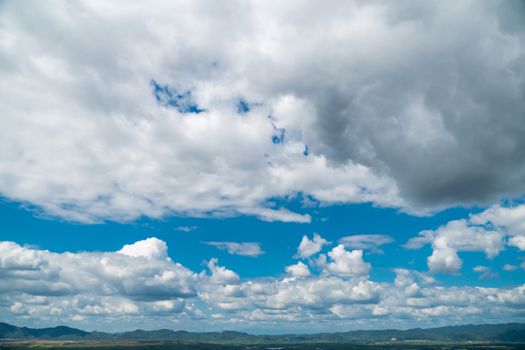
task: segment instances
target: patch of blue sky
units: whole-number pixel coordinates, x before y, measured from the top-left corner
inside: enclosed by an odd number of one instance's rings
[[[240,114],[244,114],[248,113],[251,109],[250,104],[246,101],[244,99],[240,99],[238,103],[237,104],[237,112]]]
[[[199,107],[193,99],[192,94],[190,90],[183,91],[179,91],[174,88],[167,85],[163,85],[152,79],[150,83],[152,87],[154,96],[157,102],[161,105],[165,107],[169,107],[174,108],[181,113],[193,113],[197,114],[205,111],[205,109]]]
[[[276,132],[278,132],[272,136],[272,142],[275,144],[279,144],[283,143],[286,135],[286,130],[283,128],[276,128]]]

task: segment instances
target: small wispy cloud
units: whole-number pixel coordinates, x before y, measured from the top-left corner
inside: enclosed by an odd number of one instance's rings
[[[474,266],[473,271],[479,274],[479,279],[481,280],[494,279],[499,277],[499,275],[497,272],[493,272],[489,267],[485,266]]]
[[[206,241],[201,243],[217,247],[218,249],[225,250],[230,254],[239,255],[244,256],[257,257],[265,253],[261,248],[260,243],[254,242],[245,242],[241,243],[235,242],[224,242],[210,241]]]
[[[355,249],[365,250],[369,250],[374,253],[382,254],[384,252],[378,247],[394,242],[394,240],[391,236],[387,235],[377,234],[363,234],[359,235],[346,236],[340,239],[339,243],[343,244],[346,248]]]
[[[176,231],[189,232],[193,231],[197,229],[197,226],[179,226],[175,228]]]
[[[503,270],[506,271],[516,271],[519,267],[515,265],[510,264],[506,264],[503,266]]]

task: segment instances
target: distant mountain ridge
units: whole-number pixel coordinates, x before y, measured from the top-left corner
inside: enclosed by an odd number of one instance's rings
[[[162,340],[220,344],[231,343],[260,343],[275,343],[352,342],[425,340],[432,341],[468,341],[491,342],[525,342],[525,324],[517,323],[486,325],[474,325],[452,326],[424,329],[418,328],[406,330],[389,329],[385,330],[359,330],[345,332],[306,334],[270,335],[255,335],[247,333],[233,331],[215,332],[202,332],[175,331],[164,329],[151,331],[137,330],[120,333],[88,332],[64,326],[49,328],[35,329],[24,327],[19,327],[0,322],[0,340]]]
[[[87,337],[92,333],[65,326],[61,326],[49,328],[34,329],[25,327],[18,327],[6,323],[0,322],[0,339],[79,339]]]

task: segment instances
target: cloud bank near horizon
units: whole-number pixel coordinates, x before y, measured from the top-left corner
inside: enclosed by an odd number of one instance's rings
[[[22,321],[31,324],[69,324],[84,328],[122,330],[141,324],[152,328],[159,327],[200,329],[204,326],[214,329],[277,327],[304,329],[305,325],[320,329],[336,321],[339,326],[353,328],[404,327],[415,324],[426,325],[465,323],[509,322],[520,319],[525,308],[525,285],[495,288],[470,287],[444,287],[429,273],[394,267],[395,279],[391,281],[375,282],[369,276],[371,265],[364,260],[361,250],[347,251],[342,244],[328,249],[326,253],[317,252],[312,258],[285,268],[282,276],[243,279],[234,271],[220,265],[218,259],[211,259],[203,272],[194,272],[169,258],[166,243],[156,238],[149,238],[125,246],[114,252],[55,253],[39,249],[21,246],[12,242],[0,242],[0,314],[4,320]],[[479,273],[487,273],[485,269],[478,267]]]
[[[101,1],[55,1],[51,4],[2,1],[0,15],[0,196],[22,202],[47,214],[78,222],[127,221],[141,217],[254,215],[266,221],[309,222],[312,217],[287,209],[286,202],[301,195],[324,204],[366,202],[419,214],[459,205],[491,205],[503,198],[520,198],[525,191],[525,97],[525,26],[520,20],[525,12],[522,1],[494,2],[463,1],[455,4],[436,2],[315,2],[239,1],[220,3],[212,1],[139,3],[122,5]]]

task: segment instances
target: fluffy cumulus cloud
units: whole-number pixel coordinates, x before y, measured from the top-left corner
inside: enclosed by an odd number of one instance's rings
[[[131,244],[124,245],[117,253],[133,257],[143,257],[149,259],[168,259],[167,250],[167,246],[165,242],[153,237]]]
[[[228,253],[238,255],[256,257],[265,253],[261,248],[260,243],[254,242],[246,242],[242,243],[234,242],[221,242],[211,241],[209,242],[203,242],[209,245],[214,246],[222,250],[226,250]]]
[[[484,252],[487,258],[492,259],[507,247],[521,251],[525,250],[525,205],[521,204],[508,207],[499,205],[491,207],[477,214],[471,215],[469,219],[453,220],[435,230],[424,230],[417,236],[412,238],[403,246],[407,249],[419,249],[427,244],[431,244],[433,250],[432,255],[428,257],[428,266],[430,271],[440,273],[458,273],[462,266],[462,262],[457,252]],[[482,276],[493,276],[493,273],[487,270],[482,266],[478,266],[478,272],[483,273]],[[517,266],[508,263],[503,269],[509,271],[516,270]]]
[[[326,255],[322,254],[319,259],[318,263],[322,266],[324,270],[332,274],[346,276],[358,276],[365,275],[369,272],[371,265],[363,261],[363,250],[357,250],[347,251],[342,244],[340,244],[327,253],[329,260],[327,263]]]
[[[141,216],[160,217],[167,215],[254,215],[266,220],[308,222],[312,218],[275,204],[273,198],[289,199],[302,192],[324,203],[371,203],[422,212],[459,204],[485,203],[505,196],[515,197],[525,193],[524,148],[525,30],[523,24],[524,5],[519,2],[392,2],[333,1],[323,2],[236,1],[225,4],[212,1],[159,1],[154,7],[144,3],[126,4],[97,1],[54,1],[47,5],[37,1],[0,3],[0,194],[52,215],[75,221],[131,220]],[[516,245],[523,246],[522,238],[513,238]]]
[[[480,251],[485,253],[488,258],[494,258],[503,248],[503,234],[495,231],[490,231],[474,226],[469,226],[466,220],[456,220],[450,222],[433,232],[434,237],[432,241],[433,253],[428,259],[428,265],[430,270],[434,272],[449,273],[458,272],[461,267],[462,263],[457,254],[457,251]]]
[[[163,311],[179,313],[184,311],[187,299],[197,296],[198,275],[167,257],[167,248],[165,243],[155,238],[150,238],[124,247],[116,252],[105,252],[57,253],[21,246],[12,242],[0,242],[0,298],[13,314],[45,319],[51,314],[58,319],[71,317],[84,318],[97,315],[110,317],[141,313],[152,314]]]
[[[486,210],[479,214],[473,215],[470,219],[472,224],[492,227],[505,233],[508,237],[508,245],[515,247],[522,251],[525,251],[525,205],[521,204],[513,207],[494,206]]]
[[[289,274],[294,277],[307,277],[311,274],[309,269],[307,265],[300,261],[295,264],[286,267],[285,271]]]
[[[479,279],[482,280],[490,279],[494,279],[499,277],[499,273],[492,271],[489,267],[485,266],[480,265],[473,267],[473,271],[479,274]]]
[[[200,275],[200,277],[205,279],[214,285],[217,284],[228,284],[237,282],[240,279],[237,273],[222,266],[218,265],[218,259],[214,258],[207,263],[207,266],[211,273],[211,275],[207,275],[204,271]]]
[[[401,268],[394,269],[396,277],[393,281],[375,282],[365,275],[371,265],[363,266],[360,251],[347,252],[341,244],[327,252],[334,265],[327,265],[316,272],[314,259],[307,260],[311,267],[300,261],[285,268],[288,274],[283,276],[243,279],[235,271],[220,265],[217,259],[210,259],[204,272],[194,273],[167,257],[165,243],[154,237],[125,246],[117,252],[54,253],[44,250],[21,246],[11,242],[0,242],[0,314],[3,320],[23,320],[27,324],[47,324],[66,323],[85,328],[129,329],[133,325],[148,323],[153,328],[162,326],[173,328],[179,325],[192,329],[222,329],[241,326],[245,329],[264,327],[268,328],[285,326],[289,329],[312,330],[333,329],[334,320],[340,328],[399,326],[475,322],[497,322],[519,320],[525,310],[525,285],[508,288],[444,287],[428,274]],[[489,268],[480,265],[475,268],[482,278],[493,278]]]
[[[117,252],[105,253],[63,253],[59,254],[20,246],[12,242],[0,242],[0,265],[2,269],[2,283],[0,288],[3,293],[14,292],[22,292],[32,295],[69,295],[95,291],[105,295],[121,295],[137,300],[163,300],[163,298],[183,298],[195,295],[195,284],[196,276],[189,270],[167,257],[165,249],[165,243],[155,238],[151,238],[131,245],[127,245]],[[32,280],[36,283],[27,283]]]
[[[304,259],[310,258],[312,256],[318,253],[322,250],[324,246],[331,244],[326,239],[322,238],[319,234],[315,233],[312,239],[309,239],[307,235],[303,235],[302,239],[298,247],[296,257]]]

